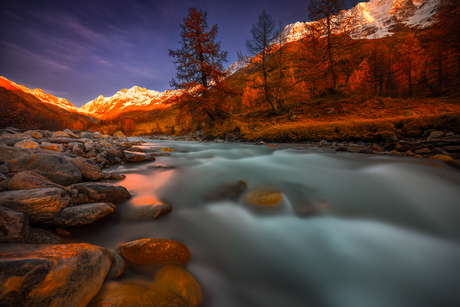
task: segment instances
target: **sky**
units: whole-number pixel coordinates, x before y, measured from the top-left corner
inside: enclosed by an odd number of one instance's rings
[[[135,85],[160,92],[170,88],[169,82],[177,73],[167,50],[179,49],[180,26],[192,6],[207,12],[209,26],[217,24],[219,28],[217,38],[221,43],[221,49],[228,52],[226,68],[237,60],[237,50],[246,53],[245,44],[246,40],[251,38],[250,28],[264,10],[276,20],[282,20],[284,25],[300,21],[308,21],[308,0],[276,0],[272,1],[246,0],[201,0],[195,1],[155,0],[62,0],[57,1],[45,0],[1,0],[0,11],[0,75],[14,82],[32,89],[38,88],[55,96],[65,98],[78,107],[102,95],[106,97],[111,96],[123,88],[130,88]],[[347,9],[361,1],[346,0]]]

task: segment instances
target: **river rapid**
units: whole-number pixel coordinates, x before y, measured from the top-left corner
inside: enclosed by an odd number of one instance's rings
[[[169,147],[175,151],[169,156],[160,156],[153,162],[126,165],[118,171],[126,175],[126,179],[116,182],[128,189],[133,196],[130,200],[117,205],[117,215],[80,230],[74,239],[114,249],[121,243],[144,238],[166,238],[183,242],[190,250],[193,258],[186,267],[202,287],[205,307],[300,306],[363,307],[460,306],[460,172],[442,162],[421,159],[345,153],[337,153],[333,150],[296,145],[260,146],[245,144],[226,144],[151,140],[141,139],[147,142],[140,148],[147,149]],[[241,179],[247,180],[249,188],[263,186],[275,186],[283,192],[281,208],[277,210],[254,210],[239,202],[227,201],[211,202],[204,196],[212,189]],[[170,203],[174,207],[171,213],[154,221],[132,222],[123,218],[133,207],[152,204],[159,200]],[[317,214],[305,215],[305,204],[317,209]],[[142,271],[133,275],[128,272],[124,278],[142,278]]]

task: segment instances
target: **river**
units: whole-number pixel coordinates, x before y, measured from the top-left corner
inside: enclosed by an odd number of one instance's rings
[[[337,153],[333,150],[296,145],[260,146],[255,145],[145,140],[144,149],[171,147],[175,151],[168,157],[158,156],[155,162],[127,164],[120,171],[128,177],[116,183],[127,188],[133,196],[131,200],[117,205],[118,210],[115,216],[81,230],[75,239],[113,249],[121,243],[144,238],[166,238],[180,241],[189,247],[193,258],[186,268],[201,285],[204,297],[204,307],[300,306],[363,307],[460,306],[460,172],[441,162],[412,158],[343,153]],[[205,196],[212,189],[241,179],[247,180],[249,188],[261,186],[275,186],[284,192],[280,210],[255,211],[243,204],[231,201],[209,202]],[[123,217],[133,207],[151,204],[159,199],[170,203],[174,208],[170,214],[154,221],[131,222]],[[304,215],[305,203],[318,209],[318,214]]]

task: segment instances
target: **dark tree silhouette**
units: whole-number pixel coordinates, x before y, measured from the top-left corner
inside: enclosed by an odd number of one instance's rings
[[[173,62],[176,66],[177,72],[177,76],[170,81],[170,85],[177,89],[183,89],[187,91],[188,99],[185,99],[189,107],[196,110],[203,111],[208,114],[211,119],[214,120],[210,107],[206,105],[206,92],[211,85],[215,85],[225,77],[224,69],[221,63],[226,62],[227,52],[220,50],[221,46],[221,41],[216,41],[216,37],[218,29],[217,24],[210,28],[207,21],[207,13],[192,7],[189,10],[189,14],[184,19],[184,23],[179,26],[182,28],[181,35],[180,48],[176,50],[169,50],[169,55],[174,58]]]
[[[246,47],[249,54],[256,57],[260,57],[260,61],[256,60],[255,62],[262,73],[262,84],[254,84],[254,88],[261,88],[264,93],[264,100],[270,104],[274,113],[279,113],[275,103],[271,97],[271,92],[269,81],[269,75],[273,69],[269,67],[269,54],[272,47],[271,42],[275,40],[279,33],[276,28],[275,20],[269,15],[267,15],[265,9],[262,14],[258,18],[258,22],[252,25],[251,31],[252,35],[252,39],[246,41]]]

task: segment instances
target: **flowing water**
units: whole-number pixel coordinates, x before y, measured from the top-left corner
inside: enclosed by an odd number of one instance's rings
[[[144,238],[168,238],[182,242],[190,248],[192,259],[186,268],[202,286],[205,307],[286,306],[408,307],[413,306],[460,306],[460,172],[441,162],[417,159],[345,153],[336,153],[332,150],[295,145],[279,145],[275,147],[249,145],[145,140],[144,149],[171,147],[175,151],[168,157],[158,157],[155,162],[128,164],[121,170],[127,177],[118,183],[130,191],[134,198],[118,205],[117,215],[81,230],[78,239],[112,249],[121,243]],[[255,211],[243,204],[231,201],[209,202],[205,196],[212,189],[242,179],[247,180],[248,187],[275,186],[284,192],[280,210]],[[155,203],[158,199],[170,203],[174,208],[170,214],[154,221],[130,222],[123,218],[134,207]],[[306,203],[317,207],[321,214],[309,215],[302,214]],[[330,211],[324,209],[324,203],[330,204]],[[162,164],[169,168],[157,168]]]

